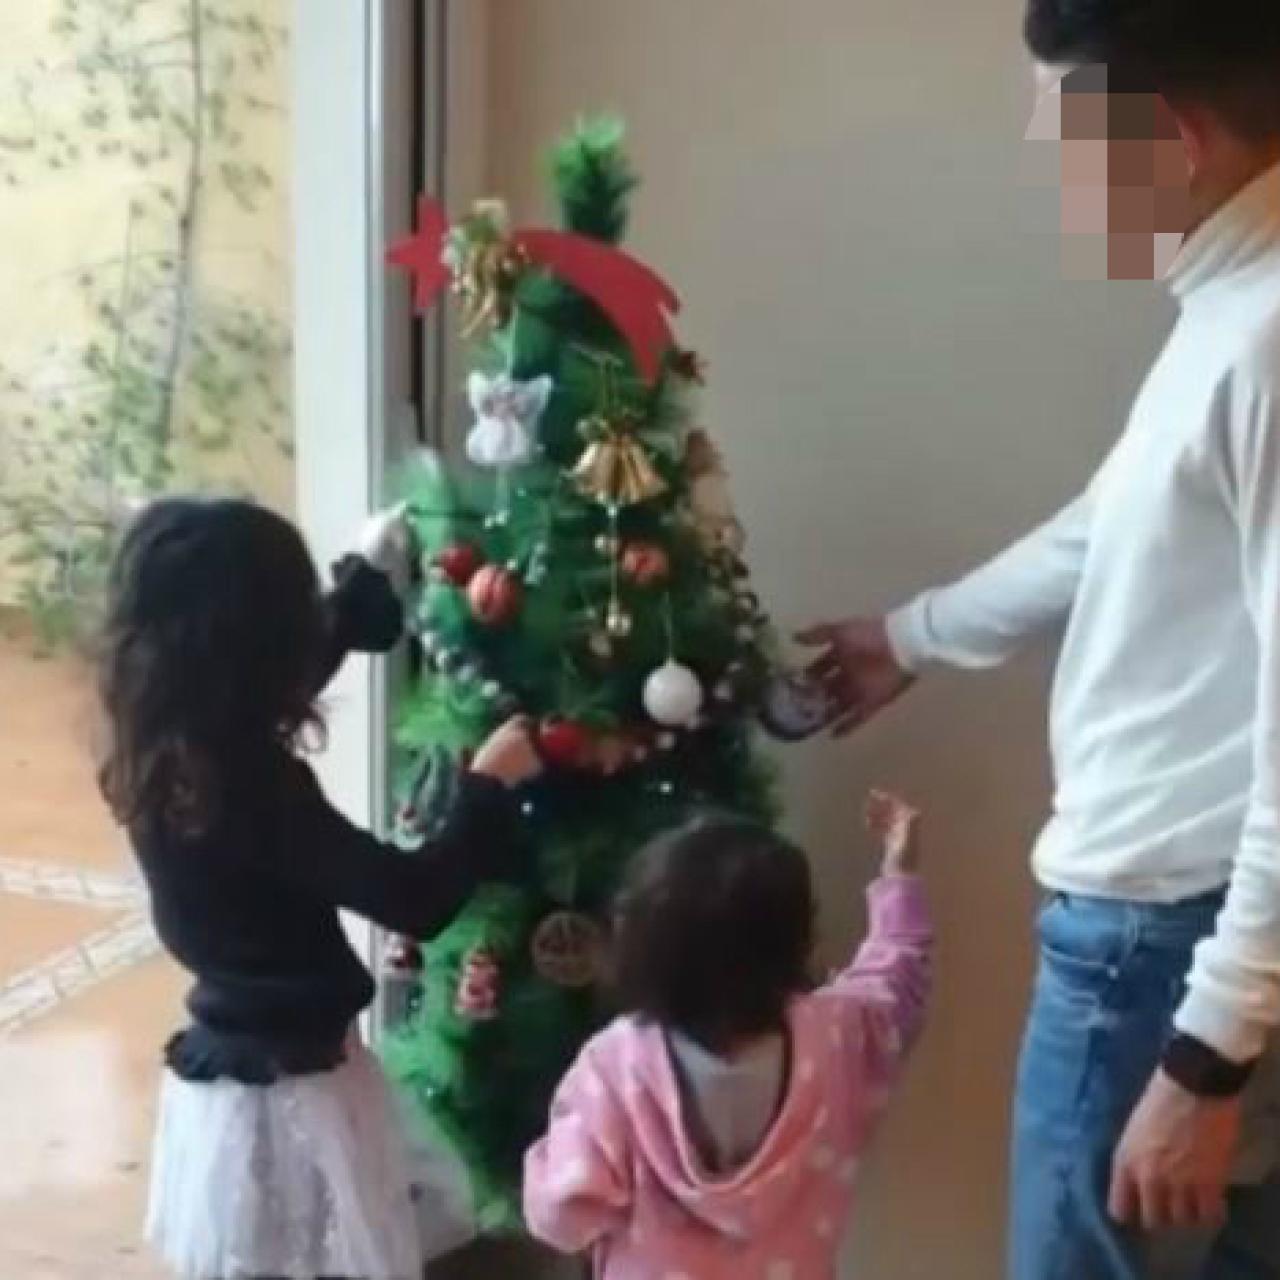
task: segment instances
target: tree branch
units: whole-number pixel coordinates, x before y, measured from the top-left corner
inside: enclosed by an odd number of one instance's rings
[[[164,367],[160,413],[157,424],[157,444],[162,451],[167,450],[174,433],[178,383],[190,331],[196,233],[204,160],[205,133],[204,18],[200,0],[188,0],[192,71],[192,101],[191,142],[184,202],[180,213],[177,270],[175,277],[175,313],[170,344]]]

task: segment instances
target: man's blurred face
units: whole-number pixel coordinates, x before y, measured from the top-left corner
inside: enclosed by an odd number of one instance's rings
[[[1189,222],[1189,173],[1185,149],[1172,111],[1159,95],[1109,85],[1105,66],[1084,66],[1071,69],[1037,67],[1039,99],[1027,136],[1036,145],[1051,144],[1058,149],[1064,272],[1076,279],[1150,279],[1162,277],[1178,251]]]

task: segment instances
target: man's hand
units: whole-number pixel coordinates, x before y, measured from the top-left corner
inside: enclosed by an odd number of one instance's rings
[[[841,622],[822,624],[798,634],[799,643],[824,650],[809,667],[809,675],[826,688],[838,708],[833,729],[837,736],[847,735],[897,699],[914,683],[914,677],[899,666],[892,652],[884,619],[855,618]]]
[[[1148,1230],[1214,1225],[1223,1219],[1229,1172],[1237,1146],[1241,1120],[1241,1099],[1199,1098],[1158,1070],[1130,1119],[1114,1160],[1109,1201],[1110,1213],[1119,1223]]]

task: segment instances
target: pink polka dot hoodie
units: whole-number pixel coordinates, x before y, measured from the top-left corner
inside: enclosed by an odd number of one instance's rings
[[[527,1156],[524,1194],[526,1218],[533,1235],[565,1253],[589,1254],[599,1280],[835,1280],[837,1249],[853,1204],[859,1163],[908,1051],[923,1022],[929,986],[932,931],[921,883],[913,877],[892,877],[875,882],[868,892],[871,932],[851,964],[828,984],[794,1002],[789,1013],[790,1073],[778,1113],[758,1150],[745,1166],[727,1177],[708,1176],[682,1116],[682,1095],[663,1029],[628,1018],[620,1019],[587,1045],[556,1095],[547,1132]]]

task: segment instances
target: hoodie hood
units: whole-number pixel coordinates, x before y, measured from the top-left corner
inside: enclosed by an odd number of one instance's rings
[[[605,1033],[613,1043],[595,1062],[615,1076],[607,1085],[624,1108],[637,1153],[662,1191],[705,1229],[736,1241],[771,1234],[779,1220],[793,1209],[817,1171],[829,1178],[850,1138],[829,1107],[828,1075],[842,1065],[847,1074],[847,1059],[836,1062],[834,1033],[819,1026],[813,1001],[800,1001],[793,1006],[788,1019],[791,1070],[777,1114],[754,1155],[734,1173],[720,1176],[708,1172],[695,1140],[677,1070],[663,1029],[627,1018]],[[848,1159],[840,1172],[846,1185],[852,1184],[857,1162]]]

